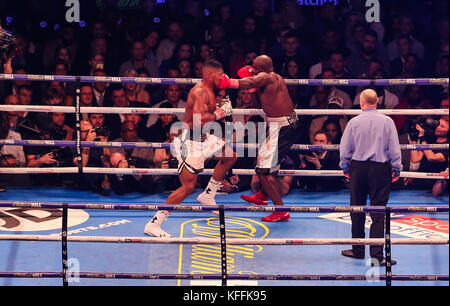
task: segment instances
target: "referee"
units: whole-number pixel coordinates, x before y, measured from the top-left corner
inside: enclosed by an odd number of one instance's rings
[[[401,153],[397,131],[393,120],[389,117],[379,113],[377,109],[378,98],[375,90],[367,89],[360,94],[360,105],[363,113],[350,120],[343,134],[340,145],[340,166],[346,176],[350,181],[350,206],[365,206],[368,194],[370,198],[370,205],[379,206],[386,206],[389,198],[391,184],[398,180],[402,168],[401,159]],[[384,238],[385,213],[370,213],[372,223],[370,229],[370,238]],[[365,223],[366,217],[365,213],[351,213],[352,229],[352,238],[365,238]],[[342,250],[342,255],[353,258],[360,259],[365,259],[365,245],[353,245],[351,250]],[[383,245],[370,245],[370,257],[379,260],[380,266],[386,266],[386,261],[383,255]],[[393,259],[392,264],[396,263]]]

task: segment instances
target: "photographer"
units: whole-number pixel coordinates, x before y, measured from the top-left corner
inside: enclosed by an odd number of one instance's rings
[[[442,117],[438,120],[429,118],[428,119],[424,118],[419,119],[416,128],[417,133],[411,131],[409,136],[411,140],[411,144],[428,144],[437,143],[439,144],[448,143],[449,137],[449,124],[448,117]],[[445,170],[448,166],[448,160],[449,154],[448,150],[443,151],[431,150],[417,151],[411,151],[410,167],[409,170],[414,171],[432,173],[439,173]],[[436,182],[434,180],[424,179],[414,179],[405,181],[406,186],[411,186],[428,189],[431,189]]]
[[[63,147],[25,146],[24,150],[27,162],[27,167],[65,167],[72,166],[71,159],[71,152],[69,148]],[[44,114],[50,116],[50,121],[45,123],[45,126],[39,127],[36,125],[31,128],[35,131],[29,131],[29,139],[48,140],[72,140],[72,130],[65,123],[65,113],[52,113],[50,114]],[[40,175],[33,176],[36,184],[41,184],[55,186],[61,185],[62,181],[69,178],[70,176],[58,174],[50,174]]]
[[[127,149],[119,148],[111,148],[111,154],[118,152],[126,156],[127,159],[133,158],[137,164],[136,166],[139,168],[150,168],[154,166],[153,159],[154,161],[154,149],[140,148]],[[121,126],[121,137],[114,139],[113,142],[146,142],[138,137],[138,132],[136,123],[133,121],[124,121]]]
[[[109,154],[110,156],[109,148],[92,148],[84,147],[81,154],[83,167],[109,167]],[[81,174],[78,186],[81,190],[90,190],[103,196],[108,196],[110,195],[109,191],[105,188],[105,175],[99,174]],[[81,129],[81,141],[99,141],[104,142],[108,141],[108,137],[103,135],[98,135],[92,124],[88,121],[80,121]],[[78,162],[76,154],[76,149],[72,148],[73,165],[78,166]]]
[[[300,162],[300,168],[308,170],[338,170],[340,159],[338,151],[310,151],[305,154],[299,154]],[[337,177],[303,177],[300,182],[300,185],[310,190],[318,191],[335,190],[343,187],[342,180]],[[314,138],[313,145],[331,145],[330,135],[324,130],[320,130],[315,133]]]
[[[153,178],[147,174],[146,176],[140,175],[124,175],[119,174],[115,175],[108,175],[112,190],[119,195],[123,195],[127,193],[136,192],[142,193],[149,194],[153,193],[154,187]],[[132,163],[136,162],[132,159],[129,159],[123,154],[119,152],[111,153],[110,163],[113,168],[135,168],[137,167]]]
[[[170,152],[166,152],[169,150],[161,149],[138,148],[130,149],[112,148],[111,153],[113,154],[118,152],[124,155],[129,161],[131,160],[136,168],[161,168],[165,169],[178,167],[178,161],[170,156]],[[167,186],[168,188],[173,187],[177,178],[169,176],[162,176],[155,175],[151,176],[146,176],[149,192],[155,191],[158,192],[163,192]],[[113,140],[116,142],[146,142],[138,137],[138,133],[136,121],[123,121],[121,132],[121,137]]]

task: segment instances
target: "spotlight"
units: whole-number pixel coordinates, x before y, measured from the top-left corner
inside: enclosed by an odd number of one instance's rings
[[[80,20],[79,25],[80,27],[84,28],[86,25],[86,21],[82,20]]]
[[[159,19],[161,18],[155,17],[153,20],[154,23],[160,23],[161,20]]]
[[[47,26],[47,22],[45,21],[41,21],[40,26],[42,28],[46,28]]]

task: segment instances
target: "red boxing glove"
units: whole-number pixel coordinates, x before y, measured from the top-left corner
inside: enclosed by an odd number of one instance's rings
[[[254,76],[253,73],[254,70],[252,66],[246,66],[242,68],[237,72],[237,73],[240,78],[252,77]],[[253,89],[249,89],[249,93],[254,93],[258,90],[255,88],[251,88]]]
[[[253,77],[253,68],[250,66],[246,66],[242,68],[237,72],[237,73],[240,78]]]
[[[226,89],[231,88],[235,89],[239,88],[239,81],[236,79],[230,79],[226,74],[222,74],[219,86],[218,88],[221,89]]]

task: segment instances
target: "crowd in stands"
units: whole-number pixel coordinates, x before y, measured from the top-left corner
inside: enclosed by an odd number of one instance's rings
[[[86,21],[86,27],[81,27],[76,23],[64,23],[56,30],[46,30],[46,34],[33,35],[35,29],[24,28],[19,22],[9,25],[16,38],[16,50],[13,59],[2,58],[2,69],[11,69],[13,74],[46,74],[61,75],[182,78],[201,78],[202,64],[209,59],[219,60],[230,77],[237,78],[238,69],[251,63],[256,56],[267,53],[273,60],[275,72],[288,79],[361,79],[412,78],[449,78],[449,34],[448,1],[383,1],[381,8],[381,22],[367,23],[365,1],[359,0],[343,1],[337,5],[331,2],[318,6],[306,6],[290,0],[252,0],[243,9],[231,1],[215,1],[187,0],[158,4],[154,1],[143,1],[143,7],[135,10],[119,10],[113,7],[100,8],[96,17]],[[111,190],[118,194],[133,192],[158,193],[175,189],[179,183],[176,176],[116,175],[84,174],[79,176],[66,174],[12,175],[1,174],[0,184],[8,186],[64,186],[89,190],[107,196]],[[183,114],[173,115],[105,114],[81,114],[81,140],[105,142],[171,142],[174,136],[169,133],[172,124],[183,119]],[[191,85],[169,85],[82,83],[79,94],[81,106],[105,107],[184,108]],[[76,119],[74,114],[56,113],[19,112],[0,112],[0,139],[29,140],[75,140]],[[0,81],[0,103],[7,105],[50,105],[75,106],[76,83],[16,81]],[[150,149],[82,148],[82,163],[84,167],[145,168],[177,168],[174,158],[166,149]],[[448,86],[422,86],[406,85],[374,87],[379,97],[379,109],[432,109],[449,107]],[[15,146],[3,145],[1,149],[0,167],[73,167],[78,165],[77,153],[74,147]],[[287,87],[297,109],[359,109],[359,93],[365,88],[344,86],[291,86]],[[417,143],[448,143],[449,116],[393,116],[402,144]],[[350,116],[319,115],[301,117],[297,144],[338,144]],[[293,151],[283,162],[282,169],[339,170],[339,155],[338,151],[306,152]],[[437,172],[448,171],[448,150],[403,151],[404,171]],[[292,188],[321,191],[345,188],[345,178],[291,177],[285,179],[285,194]],[[256,93],[246,90],[217,92],[218,100],[229,94],[235,108],[259,108]],[[258,190],[257,177],[230,175],[222,184],[222,192]],[[433,189],[434,180],[400,180],[396,187]],[[234,168],[254,169],[254,157],[245,157],[238,160]],[[261,123],[264,119],[258,116],[233,116],[234,121]],[[433,193],[438,196],[448,185],[448,181],[441,181],[444,187]],[[215,166],[213,160],[205,168]],[[8,27],[3,18],[2,25]]]

